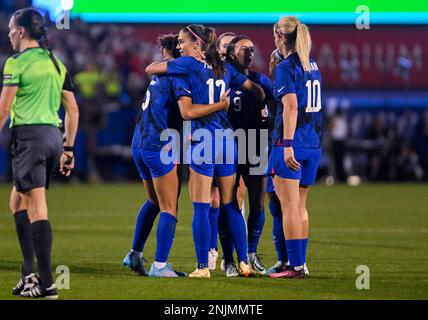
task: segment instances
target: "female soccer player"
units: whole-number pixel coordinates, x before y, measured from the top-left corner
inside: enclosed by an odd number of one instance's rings
[[[267,185],[266,190],[268,198],[268,204],[270,212],[273,218],[273,230],[272,228],[274,246],[277,254],[277,262],[273,266],[266,270],[266,275],[270,275],[274,273],[278,273],[284,271],[288,264],[288,259],[284,235],[282,219],[281,204],[276,194],[271,174],[267,178]],[[272,53],[270,58],[269,71],[270,76],[273,76],[275,68],[284,58],[276,48]],[[272,139],[270,134],[269,154],[273,147]],[[274,26],[274,33],[279,31],[277,22]],[[270,110],[270,114],[275,114],[275,110]]]
[[[237,205],[234,190],[236,167],[235,163],[236,147],[231,130],[224,129],[232,129],[225,109],[207,116],[192,121],[191,152],[195,156],[191,156],[189,189],[194,208],[193,235],[198,263],[197,269],[189,277],[210,277],[210,272],[208,266],[208,254],[210,238],[210,230],[209,217],[211,184],[214,175],[219,178],[217,180],[220,190],[222,208],[227,212],[228,224],[232,226],[232,235],[238,255],[240,274],[244,276],[253,276],[254,272],[248,262],[245,223]],[[213,103],[218,100],[221,94],[230,88],[247,90],[253,92],[255,98],[262,102],[264,98],[263,90],[233,68],[222,61],[216,49],[216,36],[214,30],[200,25],[190,25],[179,32],[179,47],[183,57],[167,63],[154,63],[145,70],[150,74],[183,74],[188,80],[192,88],[192,98],[195,103]],[[205,136],[201,137],[202,132],[196,129],[206,129],[210,137]],[[216,130],[220,130],[223,136],[216,139]],[[225,148],[217,148],[216,144]],[[200,157],[196,156],[197,152]]]
[[[284,60],[275,68],[274,88],[277,102],[276,110],[275,127],[273,135],[276,145],[271,152],[269,164],[275,174],[274,183],[277,194],[281,203],[283,218],[283,226],[288,257],[290,264],[285,271],[273,274],[269,277],[278,278],[301,278],[306,276],[304,268],[308,237],[308,215],[306,207],[309,186],[315,182],[318,165],[321,157],[321,136],[322,124],[321,103],[321,76],[315,61],[309,57],[311,46],[311,38],[307,27],[294,17],[288,16],[278,20],[278,30],[275,34],[275,44],[280,53],[284,56]]]
[[[249,214],[247,224],[248,232],[248,250],[250,262],[254,270],[260,274],[264,274],[266,270],[262,262],[257,254],[257,249],[259,241],[265,221],[264,206],[266,186],[266,180],[267,166],[262,171],[251,173],[261,164],[251,163],[254,159],[247,158],[247,164],[238,164],[238,177],[242,177],[246,187],[248,188],[249,204]],[[248,92],[231,91],[231,105],[228,111],[231,122],[235,129],[244,129],[246,133],[248,143],[255,143],[257,152],[259,151],[261,144],[261,134],[267,131],[260,131],[263,129],[267,129],[265,119],[262,114],[265,109],[265,103],[259,105]],[[238,71],[263,88],[266,98],[266,102],[273,106],[274,101],[272,83],[267,75],[254,71],[250,70],[252,64],[254,60],[254,44],[248,37],[240,35],[231,40],[227,52],[227,59]],[[233,257],[227,252],[225,259],[226,265],[233,263]],[[256,155],[260,157],[268,151],[266,145],[262,153]],[[256,132],[256,136],[252,138],[249,131]],[[266,142],[269,136],[266,136]]]
[[[21,270],[22,277],[11,293],[30,298],[45,298],[56,299],[58,296],[51,270],[52,229],[48,220],[48,212],[45,193],[49,186],[51,174],[59,168],[61,173],[68,176],[74,167],[73,147],[78,125],[78,109],[72,89],[72,85],[66,69],[60,60],[53,55],[47,42],[47,33],[44,19],[36,9],[26,8],[15,12],[9,23],[9,38],[13,48],[18,53],[7,60],[4,69],[3,88],[0,99],[0,129],[2,129],[10,114],[11,140],[11,156],[13,180],[14,185],[10,198],[10,208],[14,216],[17,233],[24,259]],[[66,140],[64,146],[58,113],[62,101],[65,108],[65,134]],[[40,279],[35,275],[34,264],[34,255],[37,259]]]
[[[225,32],[218,37],[217,44],[217,49],[219,54],[222,59],[222,60],[226,61],[227,55],[228,55],[227,50],[232,39],[236,37],[236,34],[232,32]],[[236,193],[239,208],[240,208],[243,215],[245,216],[245,198],[246,188],[242,176],[241,177],[238,181],[239,181],[238,186]],[[222,264],[224,263],[224,259],[223,258]]]
[[[218,224],[220,208],[220,196],[219,192],[218,187],[214,179],[211,190],[211,205],[209,215],[210,227],[211,233],[211,237],[209,251],[209,259],[208,264],[211,271],[215,270],[216,266],[216,262],[218,257]],[[228,46],[231,39],[235,38],[235,34],[231,32],[227,32],[220,35],[217,40],[216,47],[217,45],[217,50],[222,60],[225,60]],[[235,275],[239,276],[237,269]]]
[[[183,273],[174,271],[167,262],[168,256],[173,242],[177,220],[177,204],[180,187],[180,173],[177,165],[179,158],[179,154],[171,154],[173,161],[162,161],[162,152],[169,153],[174,153],[172,144],[178,141],[161,141],[161,134],[175,130],[176,135],[181,130],[182,122],[180,111],[184,119],[198,118],[228,107],[229,101],[225,93],[221,98],[220,102],[210,105],[198,105],[192,104],[191,96],[191,88],[186,80],[180,77],[160,76],[155,76],[151,82],[146,94],[137,125],[135,129],[132,145],[132,154],[144,184],[148,199],[141,209],[137,220],[132,250],[125,258],[123,264],[140,275],[147,275],[143,262],[142,252],[158,212],[161,211],[157,229],[157,245],[155,258],[148,275],[154,277],[175,277],[184,275]],[[171,35],[162,35],[158,40],[162,51],[162,55],[165,61],[172,60],[180,56],[180,52],[176,49],[178,42],[177,36]]]

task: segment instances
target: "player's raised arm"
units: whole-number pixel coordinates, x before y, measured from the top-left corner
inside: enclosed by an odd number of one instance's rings
[[[158,75],[167,74],[168,72],[168,66],[167,62],[154,62],[147,66],[145,70],[147,74],[152,75]]]

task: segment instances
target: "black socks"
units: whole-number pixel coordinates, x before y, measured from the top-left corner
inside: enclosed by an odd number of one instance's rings
[[[31,225],[33,241],[34,245],[35,253],[37,258],[41,283],[41,288],[48,288],[53,284],[53,280],[51,270],[51,258],[52,236],[52,232],[50,224],[48,220],[41,220],[35,222]]]
[[[33,243],[32,233],[31,228],[31,224],[26,210],[22,210],[17,212],[13,215],[15,220],[16,230],[19,241],[23,255],[24,261],[22,268],[22,275],[26,276],[31,273],[35,273],[34,266],[34,255],[35,253]]]

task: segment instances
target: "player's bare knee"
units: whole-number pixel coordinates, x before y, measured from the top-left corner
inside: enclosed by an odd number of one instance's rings
[[[10,208],[12,214],[14,214],[17,212],[25,210],[26,208],[24,201],[18,197],[12,195],[10,198],[9,204],[9,208]]]
[[[211,202],[211,207],[218,208],[220,205],[220,201],[219,197],[215,196],[217,197],[212,197]]]
[[[162,212],[165,212],[171,214],[171,215],[176,216],[177,214],[177,206],[172,205],[168,205],[166,206],[161,206],[160,208]]]

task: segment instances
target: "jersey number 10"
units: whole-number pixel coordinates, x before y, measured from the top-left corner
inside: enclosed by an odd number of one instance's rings
[[[315,81],[308,80],[306,84],[307,90],[307,104],[306,111],[307,113],[312,112],[319,112],[321,109],[321,86],[319,80],[313,80]]]

